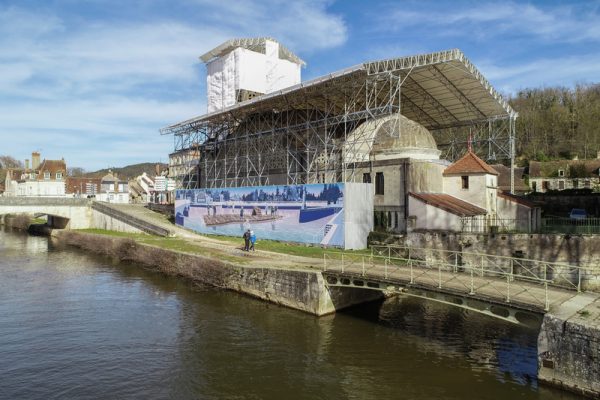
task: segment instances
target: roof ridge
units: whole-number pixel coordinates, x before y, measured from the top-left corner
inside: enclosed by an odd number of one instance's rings
[[[492,167],[483,160],[476,155],[473,151],[469,149],[461,158],[453,163],[444,170],[443,174],[446,175],[452,174],[471,173],[476,173],[483,172],[494,175],[499,175],[499,172]],[[476,165],[471,165],[473,161]]]

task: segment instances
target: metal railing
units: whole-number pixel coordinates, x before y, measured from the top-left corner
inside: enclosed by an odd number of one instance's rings
[[[498,256],[486,254],[396,246],[372,246],[370,255],[340,252],[326,252],[323,256],[323,272],[337,272],[361,277],[388,280],[398,280],[411,284],[445,289],[469,295],[479,294],[501,298],[507,303],[513,302],[517,296],[519,301],[548,310],[553,287],[581,292],[583,275],[590,273],[589,269],[564,263],[556,263],[512,257]],[[596,277],[600,276],[600,271],[595,267]]]
[[[582,234],[600,234],[600,218],[590,218],[578,219],[554,217],[542,218],[541,231],[543,233],[559,233]]]
[[[547,233],[580,234],[600,234],[600,218],[592,218],[578,219],[555,217],[541,218],[539,226],[535,226],[532,221],[525,219],[485,218],[478,218],[466,217],[461,219],[460,231],[467,233]]]
[[[489,218],[477,218],[468,217],[464,218],[461,218],[461,232],[470,233],[532,233],[538,230],[537,227],[533,226],[531,221],[527,219]]]

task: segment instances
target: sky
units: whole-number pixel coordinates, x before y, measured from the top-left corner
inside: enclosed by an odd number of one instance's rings
[[[509,96],[525,88],[600,83],[600,1],[411,1],[247,0],[243,1],[173,0],[0,0],[0,155],[11,155],[19,159],[29,158],[32,151],[41,151],[42,158],[57,159],[64,157],[69,167],[81,167],[89,171],[144,162],[166,162],[173,147],[173,137],[159,135],[159,128],[206,113],[206,68],[197,57],[230,38],[273,36],[307,62],[301,77],[306,80],[367,61],[459,48],[501,93]]]

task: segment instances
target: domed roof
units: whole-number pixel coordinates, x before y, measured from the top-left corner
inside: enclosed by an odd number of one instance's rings
[[[395,114],[381,117],[368,121],[377,125],[371,154],[375,156],[379,159],[400,158],[415,158],[426,159],[439,158],[440,152],[432,135],[427,129],[418,123],[407,118],[400,114]]]

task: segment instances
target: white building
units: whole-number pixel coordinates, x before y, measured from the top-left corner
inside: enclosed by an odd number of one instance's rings
[[[243,101],[251,99],[259,95],[272,92],[301,83],[301,67],[306,64],[299,58],[275,40],[270,38],[246,38],[229,40],[201,56],[200,59],[207,64],[207,78],[208,112],[214,112]]]
[[[111,203],[129,203],[129,186],[127,181],[118,180],[118,177],[109,170],[109,173],[101,179],[101,186],[100,193],[95,195],[96,200]]]
[[[33,152],[31,169],[29,166],[29,160],[25,160],[25,169],[14,169],[8,171],[5,180],[5,191],[4,196],[52,197],[64,197],[66,192],[65,188],[66,170],[66,164],[64,159],[58,160],[44,160],[40,163],[40,152]]]
[[[411,192],[409,198],[409,230],[445,230],[461,232],[476,232],[480,233],[506,230],[531,231],[539,226],[541,214],[541,210],[528,201],[504,193],[498,189],[498,172],[477,156],[470,148],[467,153],[460,159],[446,168],[442,173],[443,185],[443,192]]]

